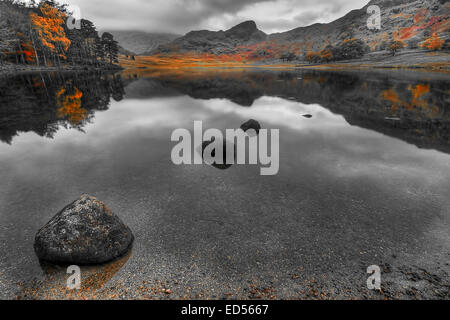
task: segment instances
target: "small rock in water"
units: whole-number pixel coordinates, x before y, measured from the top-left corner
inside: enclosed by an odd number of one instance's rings
[[[303,117],[308,118],[312,118],[312,115],[310,114],[306,114],[304,115],[303,116]]]
[[[261,126],[259,122],[255,120],[251,119],[250,120],[241,125],[240,129],[241,128],[244,132],[246,132],[251,129],[255,130],[258,135],[260,130],[261,130]]]
[[[220,164],[215,162],[214,159],[210,158],[210,156],[212,157],[216,157],[215,150],[212,151],[211,155],[205,155],[205,150],[208,146],[214,142],[215,142],[215,138],[213,138],[209,141],[204,141],[202,144],[202,157],[205,162],[209,164],[218,169],[223,170],[229,169],[235,162],[236,160],[236,147],[234,144],[230,143],[225,140],[221,142],[222,146],[222,163]],[[234,159],[232,163],[227,163],[227,149],[229,149],[234,148]]]
[[[132,245],[134,237],[130,229],[100,201],[94,197],[87,195],[82,195],[79,199],[68,205],[57,214],[42,228],[38,232],[35,238],[34,248],[39,259],[53,263],[70,264],[101,264],[115,259],[123,255],[128,252]]]

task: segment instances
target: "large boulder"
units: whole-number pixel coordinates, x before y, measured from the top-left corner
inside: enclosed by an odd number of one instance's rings
[[[45,261],[58,264],[101,264],[115,259],[123,255],[128,252],[132,245],[134,237],[130,229],[100,201],[94,197],[87,195],[82,196],[67,206],[58,213],[42,228],[38,232],[35,238],[34,248],[39,259]]]

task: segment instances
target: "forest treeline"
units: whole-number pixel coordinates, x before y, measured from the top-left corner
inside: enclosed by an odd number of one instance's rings
[[[15,0],[0,0],[0,65],[7,63],[28,65],[62,67],[66,65],[110,68],[115,66],[118,61],[119,46],[110,33],[105,32],[100,36],[93,22],[81,18],[77,27],[69,28],[67,21],[71,15],[66,5],[62,5],[53,0],[43,1],[30,1],[26,3]]]

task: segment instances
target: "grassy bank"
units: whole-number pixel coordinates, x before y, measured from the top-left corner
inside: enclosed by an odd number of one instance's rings
[[[216,68],[311,68],[338,69],[421,69],[435,71],[450,72],[450,52],[430,52],[423,50],[406,50],[393,56],[386,52],[376,52],[367,54],[360,59],[341,61],[335,63],[321,64],[311,64],[304,62],[283,62],[279,60],[261,61],[234,61],[222,59],[213,56],[181,55],[175,55],[137,56],[134,61],[122,55],[119,59],[120,65],[126,69],[140,69],[157,68],[170,69],[199,67]]]

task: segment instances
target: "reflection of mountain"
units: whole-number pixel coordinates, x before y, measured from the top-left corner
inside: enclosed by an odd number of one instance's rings
[[[69,126],[80,130],[93,116],[95,110],[107,110],[111,97],[118,101],[122,99],[124,91],[120,76],[101,74],[35,73],[33,74],[21,75],[10,78],[0,78],[0,140],[11,143],[14,136],[21,132],[27,132],[32,131],[41,136],[52,137],[61,125],[65,127]]]
[[[215,71],[207,72],[174,70],[166,72],[146,72],[138,76],[139,81],[133,83],[134,75],[126,81],[133,82],[126,87],[127,98],[138,98],[168,95],[185,94],[197,99],[225,98],[245,107],[251,106],[256,99],[263,96],[273,96],[308,104],[319,104],[335,113],[343,115],[350,124],[374,130],[412,143],[422,148],[433,148],[450,153],[449,114],[449,103],[448,80],[443,76],[437,74],[423,75],[423,80],[417,80],[417,73],[380,72],[376,73],[316,71],[311,70],[298,72],[284,71]],[[146,93],[145,87],[154,89]],[[164,88],[163,92],[156,88]]]

